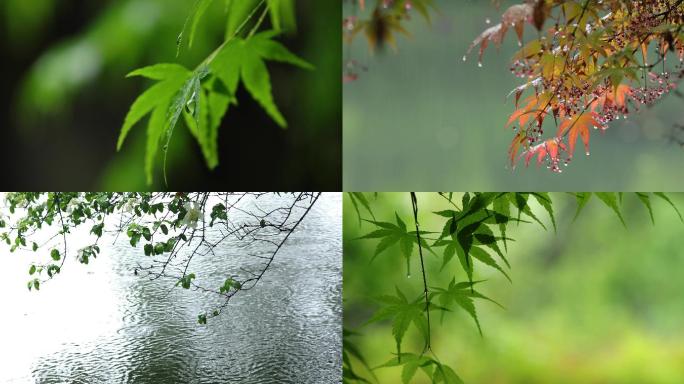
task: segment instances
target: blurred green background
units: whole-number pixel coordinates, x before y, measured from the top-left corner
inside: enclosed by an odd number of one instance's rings
[[[121,153],[115,153],[115,144],[125,115],[133,101],[151,82],[144,79],[124,79],[125,74],[136,68],[161,62],[179,62],[192,69],[222,42],[226,20],[225,1],[215,1],[202,20],[192,49],[185,48],[176,60],[176,39],[194,3],[189,0],[70,0],[3,0],[0,4],[0,43],[3,89],[0,104],[0,124],[4,131],[0,143],[0,159],[5,167],[4,190],[136,190],[163,188],[160,165],[154,187],[145,186],[143,169],[145,141],[145,125],[136,126]],[[184,128],[175,130],[169,157],[169,189],[199,189],[294,190],[298,189],[341,190],[341,86],[340,29],[328,27],[342,18],[339,1],[298,0],[297,5],[297,31],[280,39],[288,48],[317,67],[311,72],[276,63],[268,63],[275,99],[291,127],[286,131],[280,130],[243,89],[238,91],[239,108],[231,108],[219,132],[220,167],[212,172],[207,170],[198,147]]]
[[[623,206],[627,229],[623,227],[615,214],[594,196],[576,221],[572,222],[576,207],[574,196],[563,193],[552,193],[559,233],[543,230],[537,223],[509,227],[507,235],[514,238],[507,255],[512,266],[510,283],[497,271],[482,265],[476,268],[475,280],[488,279],[479,285],[479,291],[500,303],[505,309],[484,301],[475,301],[484,335],[480,337],[473,321],[462,309],[446,315],[442,326],[433,316],[432,343],[438,357],[456,370],[466,383],[532,384],[537,383],[684,383],[684,253],[682,246],[684,226],[670,206],[659,198],[652,199],[656,225],[651,224],[647,211],[634,195],[625,195]],[[354,339],[373,367],[388,361],[396,349],[389,322],[361,326],[379,306],[369,297],[393,293],[395,283],[410,298],[418,296],[422,290],[418,257],[413,257],[413,277],[407,279],[405,263],[396,245],[370,263],[377,241],[354,239],[375,229],[368,223],[360,225],[347,195],[344,210],[344,300],[345,326],[360,331],[363,335]],[[413,222],[409,193],[384,193],[372,202],[376,218],[381,221],[393,221],[395,210],[411,226]],[[443,222],[429,212],[448,208],[446,201],[433,193],[419,193],[421,230],[440,230]],[[426,255],[429,286],[446,286],[455,273],[457,282],[466,280],[465,274],[453,259],[440,275],[441,259]],[[415,329],[409,328],[401,351],[421,352],[423,344]],[[384,368],[376,371],[380,383],[400,382],[401,369]],[[669,194],[680,210],[684,205],[684,194]],[[537,205],[533,211],[550,227],[548,215]]]
[[[345,84],[343,91],[344,145],[344,189],[348,191],[397,190],[475,190],[498,191],[525,190],[548,191],[606,191],[646,190],[681,191],[684,187],[684,178],[679,177],[684,160],[684,150],[667,139],[676,123],[684,123],[683,100],[673,95],[667,96],[653,108],[632,114],[626,122],[622,120],[614,122],[604,134],[592,133],[591,154],[588,158],[581,151],[560,176],[532,165],[526,169],[522,163],[514,170],[509,169],[507,153],[514,132],[503,127],[515,107],[512,98],[505,98],[521,82],[509,72],[510,57],[518,49],[514,32],[507,35],[500,50],[491,45],[485,52],[482,69],[477,66],[477,47],[465,63],[462,58],[473,39],[489,26],[497,23],[507,6],[521,1],[503,0],[499,10],[488,0],[434,0],[439,11],[429,26],[417,13],[407,25],[413,37],[398,36],[398,52],[370,55],[364,35],[359,35],[351,48],[351,56],[369,68],[354,82]],[[527,24],[525,32],[527,40],[538,33]]]

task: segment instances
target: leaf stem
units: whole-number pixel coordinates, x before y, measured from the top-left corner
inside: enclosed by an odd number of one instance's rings
[[[237,36],[245,27],[248,23],[256,14],[258,10],[261,6],[265,4],[265,0],[261,0],[252,10],[250,13],[236,29],[229,37],[194,69],[197,70],[203,66],[209,64],[221,50],[223,48]],[[267,4],[262,14],[259,21],[254,27],[258,27],[263,19],[265,14],[268,9],[268,5]],[[254,32],[254,28],[250,34],[250,36]]]
[[[247,37],[248,39],[252,37],[263,22],[266,15],[269,9],[269,4],[267,3],[262,12],[258,20],[254,26],[251,30]]]
[[[429,293],[425,271],[423,254],[422,249],[422,244],[420,234],[418,218],[418,204],[417,197],[415,192],[410,192],[411,199],[417,238],[419,253],[421,264],[421,269],[423,281],[424,289],[424,293],[426,309],[427,323],[427,336],[426,345],[424,350],[431,350],[431,343],[430,320],[430,306]]]

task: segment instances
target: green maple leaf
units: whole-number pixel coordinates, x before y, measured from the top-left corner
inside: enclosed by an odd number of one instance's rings
[[[400,290],[396,286],[396,296],[388,295],[378,296],[377,301],[384,305],[369,319],[367,323],[371,323],[392,318],[392,333],[395,339],[397,348],[397,353],[401,355],[401,343],[406,332],[411,324],[414,324],[427,339],[428,335],[428,330],[427,319],[425,313],[425,304],[421,301],[425,298],[422,295],[410,302]]]
[[[377,246],[371,262],[381,253],[390,247],[396,244],[400,245],[401,252],[406,261],[407,269],[407,274],[410,274],[410,263],[414,248],[414,244],[418,244],[418,238],[415,231],[408,231],[407,227],[404,221],[395,212],[396,224],[372,220],[365,220],[380,228],[363,236],[359,239],[381,239]],[[424,249],[434,253],[427,242],[421,237],[419,245]],[[419,231],[422,236],[431,232],[423,231]]]
[[[270,117],[282,128],[287,128],[287,123],[276,105],[272,95],[270,77],[265,61],[268,60],[286,63],[305,69],[313,69],[312,65],[292,53],[281,44],[272,39],[277,35],[277,31],[264,31],[246,39],[236,37],[229,41],[218,53],[210,65],[211,70],[227,87],[229,94],[234,95],[237,90],[240,80],[253,98],[258,102]]]
[[[208,167],[213,170],[218,164],[218,128],[230,104],[238,104],[235,95],[240,79],[250,94],[280,127],[284,128],[288,125],[277,107],[272,95],[270,77],[264,61],[268,60],[283,62],[307,69],[313,69],[312,65],[288,51],[283,45],[273,40],[278,32],[266,31],[245,39],[237,37],[231,38],[206,65],[200,65],[194,72],[178,64],[168,63],[158,64],[138,69],[126,76],[140,76],[157,81],[134,101],[124,121],[117,144],[117,150],[120,150],[131,129],[144,117],[149,114],[145,163],[145,171],[148,184],[152,184],[154,165],[160,146],[164,155],[164,178],[166,182],[166,158],[175,127],[182,114],[186,126],[199,145]],[[190,28],[190,44],[193,38],[197,20],[211,1],[199,1]]]
[[[148,185],[152,182],[154,163],[159,147],[159,142],[165,134],[169,141],[178,117],[175,112],[181,109],[184,101],[188,96],[189,90],[194,88],[195,83],[199,81],[199,76],[180,65],[169,63],[162,63],[138,69],[129,73],[126,77],[139,76],[158,81],[139,96],[132,105],[124,121],[117,143],[117,150],[120,150],[129,132],[144,116],[151,114],[148,124],[147,133],[147,147],[145,161],[145,169]]]
[[[468,313],[468,314],[475,322],[479,332],[482,334],[481,328],[474,303],[475,298],[489,301],[500,306],[502,306],[496,302],[473,289],[473,286],[481,281],[469,282],[456,282],[454,277],[447,288],[434,287],[430,298],[436,298],[443,308],[449,308],[456,304]],[[441,312],[443,317],[445,312]]]

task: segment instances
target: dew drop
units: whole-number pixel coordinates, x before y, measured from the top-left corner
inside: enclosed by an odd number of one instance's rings
[[[490,24],[491,22],[490,18],[486,18],[485,21],[486,24]]]
[[[465,54],[462,58],[463,61],[465,62],[467,60],[467,56]]]
[[[482,65],[483,67],[482,62],[478,62],[478,67],[482,67]]]
[[[411,274],[409,273],[407,273],[407,278],[411,278]]]
[[[518,41],[518,46],[521,47],[522,47],[522,42],[520,41]]]
[[[590,156],[590,152],[587,151],[586,154],[586,156]]]

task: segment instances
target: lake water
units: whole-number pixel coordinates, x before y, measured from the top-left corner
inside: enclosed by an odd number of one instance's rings
[[[341,382],[342,196],[336,193],[324,193],[311,211],[277,255],[271,267],[254,289],[236,295],[222,314],[205,325],[197,324],[197,315],[210,307],[216,298],[189,290],[169,289],[173,282],[157,280],[151,281],[133,274],[133,265],[143,257],[141,248],[132,249],[123,236],[117,243],[103,242],[102,254],[87,266],[68,260],[61,274],[34,293],[27,290],[29,256],[7,252],[4,246],[0,253],[3,268],[0,283],[0,383],[23,383],[336,383]],[[223,257],[205,258],[192,264],[197,277],[220,278],[227,262]],[[231,248],[226,246],[224,256],[235,262],[250,262],[231,257]]]

